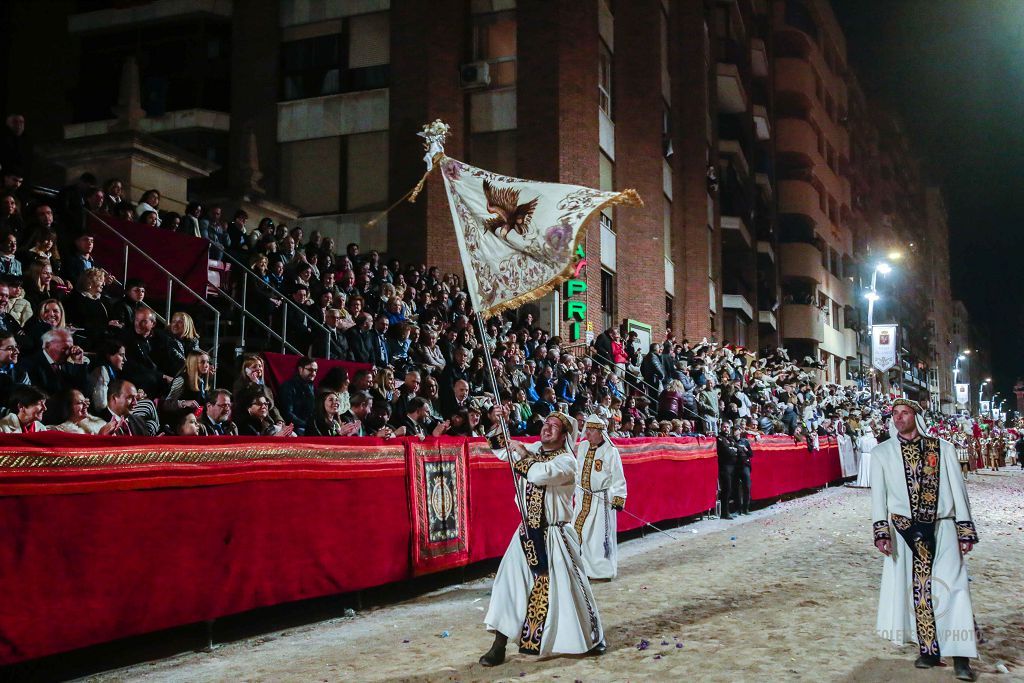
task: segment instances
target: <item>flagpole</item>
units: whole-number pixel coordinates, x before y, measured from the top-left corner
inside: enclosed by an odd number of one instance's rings
[[[507,424],[504,417],[504,410],[497,411],[499,422],[507,456],[507,460],[515,489],[517,506],[519,509],[524,531],[528,528],[524,501],[516,478],[520,476],[513,467],[513,454],[512,443]],[[476,319],[481,344],[483,348],[485,363],[497,406],[502,409],[500,395],[489,348],[485,338],[482,316],[476,308],[477,302],[473,302],[474,306],[474,315]]]

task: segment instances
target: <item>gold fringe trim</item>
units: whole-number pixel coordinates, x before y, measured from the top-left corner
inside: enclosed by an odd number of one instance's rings
[[[478,312],[484,318],[496,316],[508,310],[516,309],[525,304],[545,296],[571,277],[575,271],[575,262],[571,262],[566,267],[547,282],[532,291]],[[593,209],[582,222],[570,250],[569,254],[574,254],[582,243],[586,236],[588,224],[595,215],[605,208],[612,206],[644,206],[643,201],[635,189],[626,189],[613,196]]]

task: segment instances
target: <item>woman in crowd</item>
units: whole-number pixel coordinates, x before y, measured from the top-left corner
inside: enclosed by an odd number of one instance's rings
[[[25,337],[22,344],[24,354],[31,353],[41,348],[41,339],[44,334],[56,328],[65,326],[65,312],[62,303],[56,299],[44,299],[38,303],[35,314],[29,322],[25,329]]]
[[[50,278],[56,280],[57,284],[64,286],[63,280],[55,276],[54,272],[61,272],[62,262],[57,241],[57,233],[51,228],[42,228],[34,232],[29,241],[25,253],[26,261],[43,260],[51,266]]]
[[[213,382],[214,370],[208,354],[201,350],[190,350],[186,356],[182,370],[173,380],[166,398],[170,401],[177,401],[178,408],[184,410],[194,410],[204,406],[209,392],[214,386]]]
[[[384,403],[391,405],[396,398],[396,393],[394,372],[388,368],[383,368],[377,374],[372,387],[370,393],[374,400],[374,406]]]
[[[467,437],[471,435],[469,424],[469,413],[467,409],[460,409],[453,414],[449,419],[449,426],[445,433],[446,436]]]
[[[96,361],[89,377],[89,384],[93,404],[99,407],[105,407],[107,403],[107,392],[110,382],[121,377],[126,359],[125,346],[117,339],[107,339],[102,344]]]
[[[148,222],[144,219],[147,212],[154,214],[149,224],[155,227],[160,227],[160,221],[158,212],[161,196],[157,189],[145,191],[135,209],[135,213],[139,218],[139,223],[146,223]]]
[[[47,409],[47,395],[41,390],[31,385],[16,385],[11,390],[7,402],[10,412],[0,419],[0,433],[32,433],[46,431],[46,427],[42,424],[42,419]]]
[[[418,395],[428,401],[428,407],[429,415],[434,421],[439,422],[444,420],[440,407],[439,385],[437,379],[429,375],[425,375],[422,379],[419,393]]]
[[[413,361],[424,367],[426,371],[433,375],[440,375],[444,370],[446,363],[444,356],[438,344],[438,332],[433,328],[427,328],[420,334],[420,342],[414,346]]]
[[[104,186],[104,209],[107,214],[115,215],[115,210],[121,205],[125,203],[124,192],[124,184],[122,180],[118,178],[112,178],[107,181]]]
[[[24,231],[24,224],[21,211],[21,202],[13,192],[3,192],[0,196],[0,234],[7,233],[14,235],[22,235]]]
[[[68,322],[81,330],[76,339],[80,345],[89,350],[95,350],[108,334],[116,334],[123,325],[111,314],[109,305],[103,293],[109,275],[104,269],[94,267],[84,271],[80,277],[77,288],[67,299],[66,312]]]
[[[106,421],[89,413],[91,402],[84,394],[76,389],[71,389],[59,397],[59,402],[62,406],[62,413],[68,417],[64,422],[53,427],[54,430],[70,433],[97,435],[107,435],[114,431],[119,425],[118,421]]]
[[[53,265],[45,259],[37,258],[30,263],[23,284],[25,297],[35,309],[45,299],[64,300],[68,292],[69,288],[63,285],[63,281],[55,277]]]
[[[277,422],[271,417],[271,412],[274,408],[273,401],[265,395],[255,385],[248,390],[242,393],[238,402],[240,410],[236,423],[240,435],[247,436],[273,436],[277,437],[294,436],[294,430],[293,425],[284,425]]]
[[[269,407],[269,414],[273,421],[280,425],[284,424],[283,418],[276,406],[276,400],[271,389],[265,384],[265,368],[263,359],[257,353],[248,353],[242,355],[242,362],[239,375],[234,384],[232,392],[235,397],[252,393],[259,393],[267,399]]]
[[[684,396],[684,389],[682,383],[678,380],[672,380],[666,386],[659,396],[658,403],[658,420],[669,420],[678,419],[681,415],[683,410]]]
[[[401,368],[410,364],[411,335],[412,325],[405,322],[400,322],[388,328],[387,337],[389,353],[391,360],[391,364],[397,368]]]
[[[312,420],[307,424],[305,436],[338,436],[342,434],[343,424],[340,419],[341,409],[340,397],[333,391],[321,391],[315,401]]]
[[[176,412],[165,433],[168,436],[200,436],[200,423],[194,411],[179,411]]]
[[[144,211],[138,215],[137,222],[142,225],[146,225],[152,227],[160,227],[160,221],[157,212],[153,211]]]
[[[175,312],[171,317],[161,359],[162,368],[165,373],[172,376],[182,369],[188,353],[199,350],[199,335],[191,316],[183,312]]]

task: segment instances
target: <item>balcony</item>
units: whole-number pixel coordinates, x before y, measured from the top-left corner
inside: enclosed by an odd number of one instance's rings
[[[759,240],[757,243],[757,250],[759,254],[763,254],[774,263],[775,261],[775,252],[772,243],[766,240]]]
[[[758,140],[762,142],[770,140],[771,134],[770,122],[766,107],[758,104],[754,105],[753,112],[756,136]]]
[[[389,130],[389,88],[372,90],[338,94],[278,103],[278,125],[277,142],[287,142]]]
[[[775,61],[775,77],[776,89],[780,92],[794,92],[805,96],[812,101],[816,98],[816,84],[812,67],[808,62],[801,59],[786,57],[777,57]]]
[[[778,184],[779,202],[779,214],[797,214],[805,216],[811,220],[819,231],[824,231],[829,224],[829,220],[820,207],[818,190],[809,182],[800,180],[780,180]]]
[[[774,313],[770,311],[758,311],[758,320],[760,324],[764,324],[770,326],[773,330],[778,330],[778,325],[776,317]]]
[[[813,281],[817,284],[821,284],[824,279],[824,270],[821,265],[821,253],[815,245],[804,243],[784,243],[779,245],[780,257],[780,272],[782,277]]]
[[[753,308],[744,294],[723,294],[722,299],[724,309],[729,309],[741,311],[745,314],[748,321],[754,320]]]
[[[815,306],[807,304],[782,304],[782,324],[786,339],[812,341],[820,343],[824,341],[824,325],[821,311]]]
[[[740,172],[745,176],[749,174],[749,165],[741,143],[737,140],[733,139],[723,139],[719,138],[718,147],[720,156],[727,157],[731,157],[735,162]]]
[[[737,216],[727,215],[723,214],[720,218],[720,225],[723,231],[723,241],[728,240],[730,234],[736,234],[748,248],[753,247],[753,241],[750,232],[741,218]]]
[[[230,127],[230,114],[203,109],[188,109],[186,110],[172,111],[156,117],[147,117],[140,120],[139,127],[143,132],[155,134],[197,130],[227,132]],[[117,128],[118,119],[68,124],[64,126],[64,138],[68,140],[110,133]]]
[[[754,38],[751,42],[751,61],[753,76],[760,78],[766,78],[769,73],[769,66],[766,47],[763,40]]]
[[[734,114],[746,112],[749,106],[748,94],[742,80],[741,74],[738,65],[720,62],[717,65],[717,81],[718,109],[721,113]]]

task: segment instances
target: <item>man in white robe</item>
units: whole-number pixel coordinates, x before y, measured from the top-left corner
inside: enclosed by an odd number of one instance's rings
[[[601,417],[591,414],[584,423],[584,440],[580,442],[577,452],[577,468],[579,485],[576,492],[574,511],[575,520],[574,527],[581,540],[583,564],[588,578],[610,580],[617,575],[617,511],[624,508],[626,497],[626,482],[619,452],[606,435],[607,425]]]
[[[521,522],[498,568],[485,621],[488,630],[495,633],[494,645],[479,660],[483,666],[495,666],[504,662],[508,639],[519,641],[521,653],[545,656],[555,654],[603,654],[605,647],[603,630],[591,587],[583,568],[579,539],[572,525],[573,511],[572,502],[577,483],[575,458],[573,454],[576,438],[575,421],[563,413],[554,412],[544,420],[539,443],[526,445],[515,442],[506,444],[501,433],[489,435],[490,444],[496,456],[504,460],[511,458],[516,475],[517,503],[525,506],[526,527]]]
[[[966,489],[954,448],[949,442],[927,436],[918,403],[899,398],[893,404],[891,438],[875,447],[871,454],[872,517],[875,546],[885,555],[876,626],[878,634],[897,644],[917,642],[920,652],[914,666],[926,669],[941,664],[940,655],[952,656],[957,679],[976,680],[968,659],[977,656],[977,637],[965,558],[978,540],[972,518]]]

